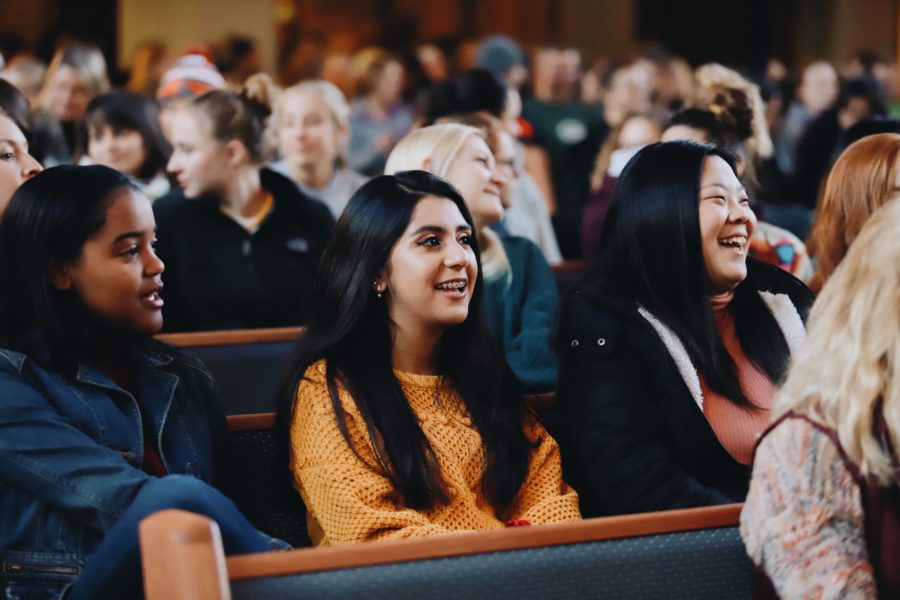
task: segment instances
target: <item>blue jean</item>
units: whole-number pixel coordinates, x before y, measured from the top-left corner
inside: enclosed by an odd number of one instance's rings
[[[140,521],[154,512],[167,509],[182,509],[209,517],[219,524],[225,554],[241,554],[283,549],[289,546],[255,529],[230,500],[213,487],[196,478],[182,475],[170,475],[150,482],[143,486],[133,502],[107,534],[99,548],[91,556],[83,572],[76,580],[65,597],[72,600],[106,598],[139,598],[143,596],[138,529]]]

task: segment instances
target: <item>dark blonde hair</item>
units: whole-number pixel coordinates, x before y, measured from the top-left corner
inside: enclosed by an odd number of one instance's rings
[[[248,78],[239,92],[227,90],[213,90],[195,98],[189,103],[188,108],[199,112],[209,119],[213,138],[224,143],[235,139],[245,146],[252,161],[257,164],[263,163],[267,160],[272,148],[266,125],[278,92],[278,88],[269,76],[263,73],[258,73]]]

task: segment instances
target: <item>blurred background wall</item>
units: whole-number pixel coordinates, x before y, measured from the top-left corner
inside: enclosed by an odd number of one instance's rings
[[[269,70],[295,71],[306,59],[333,49],[348,51],[373,42],[398,50],[425,41],[437,41],[465,52],[465,41],[496,32],[508,33],[527,47],[558,42],[580,48],[588,65],[597,57],[625,56],[647,42],[657,42],[694,64],[714,60],[752,69],[761,69],[769,58],[780,58],[789,68],[797,68],[817,57],[840,63],[857,49],[873,50],[895,60],[898,56],[899,0],[251,0],[0,0],[0,35],[4,48],[21,43],[42,51],[64,34],[98,42],[113,65],[126,66],[135,46],[148,39],[160,40],[174,51],[196,41],[212,43],[234,34],[255,39],[263,66]]]

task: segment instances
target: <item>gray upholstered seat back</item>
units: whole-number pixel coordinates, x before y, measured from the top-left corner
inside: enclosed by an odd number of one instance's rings
[[[752,592],[752,568],[735,526],[630,538],[452,557],[232,582],[234,600],[263,598],[423,600],[463,599],[470,600],[513,600],[610,598],[683,600],[751,598]]]

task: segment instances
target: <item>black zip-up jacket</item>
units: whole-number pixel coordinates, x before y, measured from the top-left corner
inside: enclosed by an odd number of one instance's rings
[[[620,288],[598,277],[587,277],[569,291],[562,303],[559,343],[560,369],[556,404],[564,421],[557,437],[562,450],[567,481],[579,492],[584,517],[652,511],[744,501],[748,489],[750,468],[734,460],[721,444],[703,412],[699,377],[677,335],[623,294]],[[804,324],[813,296],[801,282],[778,268],[748,259],[748,277],[743,283],[760,293],[793,352],[804,336]]]
[[[292,181],[269,169],[261,169],[260,174],[262,187],[273,195],[274,206],[255,232],[251,233],[220,211],[217,199],[208,197],[185,199],[181,190],[176,190],[154,204],[158,233],[157,253],[165,263],[163,299],[164,331],[197,331],[302,325],[310,312],[313,280],[318,261],[334,223],[331,213],[324,204],[303,194]]]

